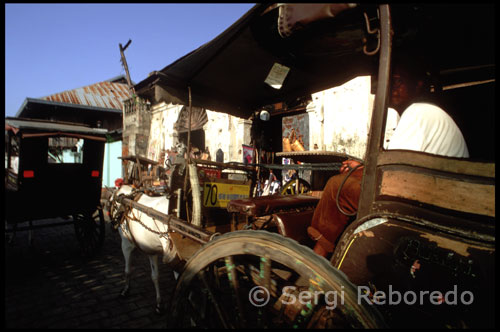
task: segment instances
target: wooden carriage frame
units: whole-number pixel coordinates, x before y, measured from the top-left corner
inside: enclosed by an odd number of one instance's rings
[[[172,237],[182,259],[186,261],[175,291],[170,320],[176,324],[212,324],[216,326],[231,327],[255,325],[267,327],[270,321],[261,321],[262,311],[246,304],[242,289],[250,284],[271,290],[271,297],[276,303],[265,312],[294,326],[331,326],[324,322],[335,322],[335,316],[328,316],[322,306],[299,306],[294,309],[282,305],[283,301],[276,289],[279,282],[284,280],[278,270],[291,272],[307,280],[309,289],[347,293],[347,299],[340,311],[342,326],[370,327],[393,326],[408,326],[409,319],[416,325],[490,326],[494,325],[493,302],[495,242],[495,162],[437,156],[419,152],[398,150],[389,151],[382,148],[390,81],[391,61],[394,33],[390,5],[380,5],[377,9],[377,31],[370,33],[378,35],[378,64],[375,101],[367,148],[361,194],[357,216],[342,235],[329,262],[292,238],[263,231],[235,230],[222,235],[210,229],[188,223],[172,214],[164,215],[124,197],[121,201],[169,224]],[[397,289],[401,291],[424,291],[433,284],[433,289],[449,290],[453,285],[476,295],[477,302],[472,306],[449,307],[429,304],[416,309],[410,305],[398,307],[387,305],[374,306],[374,293]],[[356,302],[356,291],[362,284],[372,303]],[[191,104],[191,86],[187,82],[183,93],[177,93]],[[163,87],[169,87],[168,79],[162,81],[164,74],[157,73],[151,80],[158,79]],[[258,5],[254,10],[260,15],[268,7]],[[172,91],[180,89],[178,81],[172,81]],[[216,292],[224,291],[228,298],[224,301]]]

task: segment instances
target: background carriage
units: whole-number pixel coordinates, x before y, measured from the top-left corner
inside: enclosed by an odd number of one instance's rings
[[[245,116],[270,103],[320,90],[362,74],[375,76],[376,95],[365,160],[365,168],[358,214],[340,238],[333,254],[328,260],[313,253],[305,233],[314,204],[295,195],[231,201],[226,208],[229,212],[252,217],[233,221],[224,225],[192,223],[173,213],[167,214],[142,206],[129,197],[117,198],[124,205],[142,212],[169,226],[169,234],[182,264],[175,266],[180,273],[169,316],[169,323],[182,326],[247,327],[361,327],[454,326],[493,326],[493,304],[495,239],[494,230],[495,213],[494,204],[495,173],[492,155],[472,137],[468,142],[472,158],[463,160],[415,152],[383,149],[383,137],[387,108],[392,48],[434,53],[433,64],[442,81],[433,90],[447,103],[446,108],[461,126],[465,136],[469,138],[477,127],[469,108],[475,95],[482,97],[481,118],[493,119],[492,76],[494,72],[491,29],[472,19],[491,15],[489,6],[458,6],[318,5],[308,8],[306,4],[271,6],[262,4],[255,7],[216,39],[149,77],[135,87],[138,94],[157,101],[181,100],[190,105],[215,108]],[[474,303],[438,306],[428,301],[420,306],[374,305],[374,295],[390,290],[402,292],[439,291],[443,294],[455,288],[475,294]],[[276,90],[261,83],[275,62],[285,63],[291,71]],[[188,159],[178,179],[184,188],[201,189],[195,160]],[[319,294],[316,302],[301,303],[286,301],[304,291]],[[271,215],[275,227],[255,223],[257,213]],[[335,306],[325,294],[342,296],[342,303]],[[184,202],[180,193],[172,196],[171,207]],[[450,92],[443,88],[445,84],[466,89]],[[282,211],[284,205],[291,207],[291,212]],[[484,134],[490,138],[494,133],[485,130]],[[360,294],[369,300],[359,301]]]
[[[41,227],[49,227],[70,224],[74,224],[76,236],[84,256],[92,256],[102,245],[104,240],[105,222],[100,202],[101,196],[102,172],[106,129],[94,128],[79,124],[18,118],[5,118],[6,141],[5,194],[5,210],[6,232],[15,234],[16,231],[31,230]],[[43,219],[59,219],[49,223]]]

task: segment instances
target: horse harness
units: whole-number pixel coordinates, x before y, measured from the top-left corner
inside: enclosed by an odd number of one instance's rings
[[[152,229],[141,221],[135,214],[132,206],[128,206],[130,207],[125,208],[118,224],[121,229],[123,234],[132,242],[134,243],[136,247],[140,250],[140,248],[131,232],[128,232],[130,236],[128,236],[124,229],[124,222],[127,221],[127,228],[130,230],[129,222],[132,220],[137,222],[143,227],[147,230],[161,237],[167,238],[168,232],[161,232],[157,226],[157,230]],[[140,199],[143,193],[132,193],[126,196],[133,198],[136,203]],[[152,218],[155,223],[156,226],[156,219]],[[130,213],[130,217],[128,216]]]

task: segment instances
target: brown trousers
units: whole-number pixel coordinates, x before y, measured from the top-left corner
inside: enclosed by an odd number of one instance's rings
[[[328,181],[324,189],[323,193],[319,202],[315,209],[311,225],[323,235],[325,239],[334,244],[347,226],[348,222],[351,217],[345,215],[337,208],[336,198],[339,187],[347,174],[342,173],[331,177]],[[363,171],[362,167],[354,171],[345,182],[339,196],[339,205],[344,212],[351,214],[357,211],[361,187],[361,182]]]

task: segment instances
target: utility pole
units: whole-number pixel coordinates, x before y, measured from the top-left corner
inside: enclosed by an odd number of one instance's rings
[[[131,42],[131,39],[129,39],[129,40],[125,46],[123,47],[121,43],[119,43],[120,52],[121,56],[121,60],[122,64],[123,65],[126,72],[127,83],[128,83],[130,89],[135,96],[135,91],[133,86],[131,80],[129,72],[128,67],[124,53],[124,52]]]

